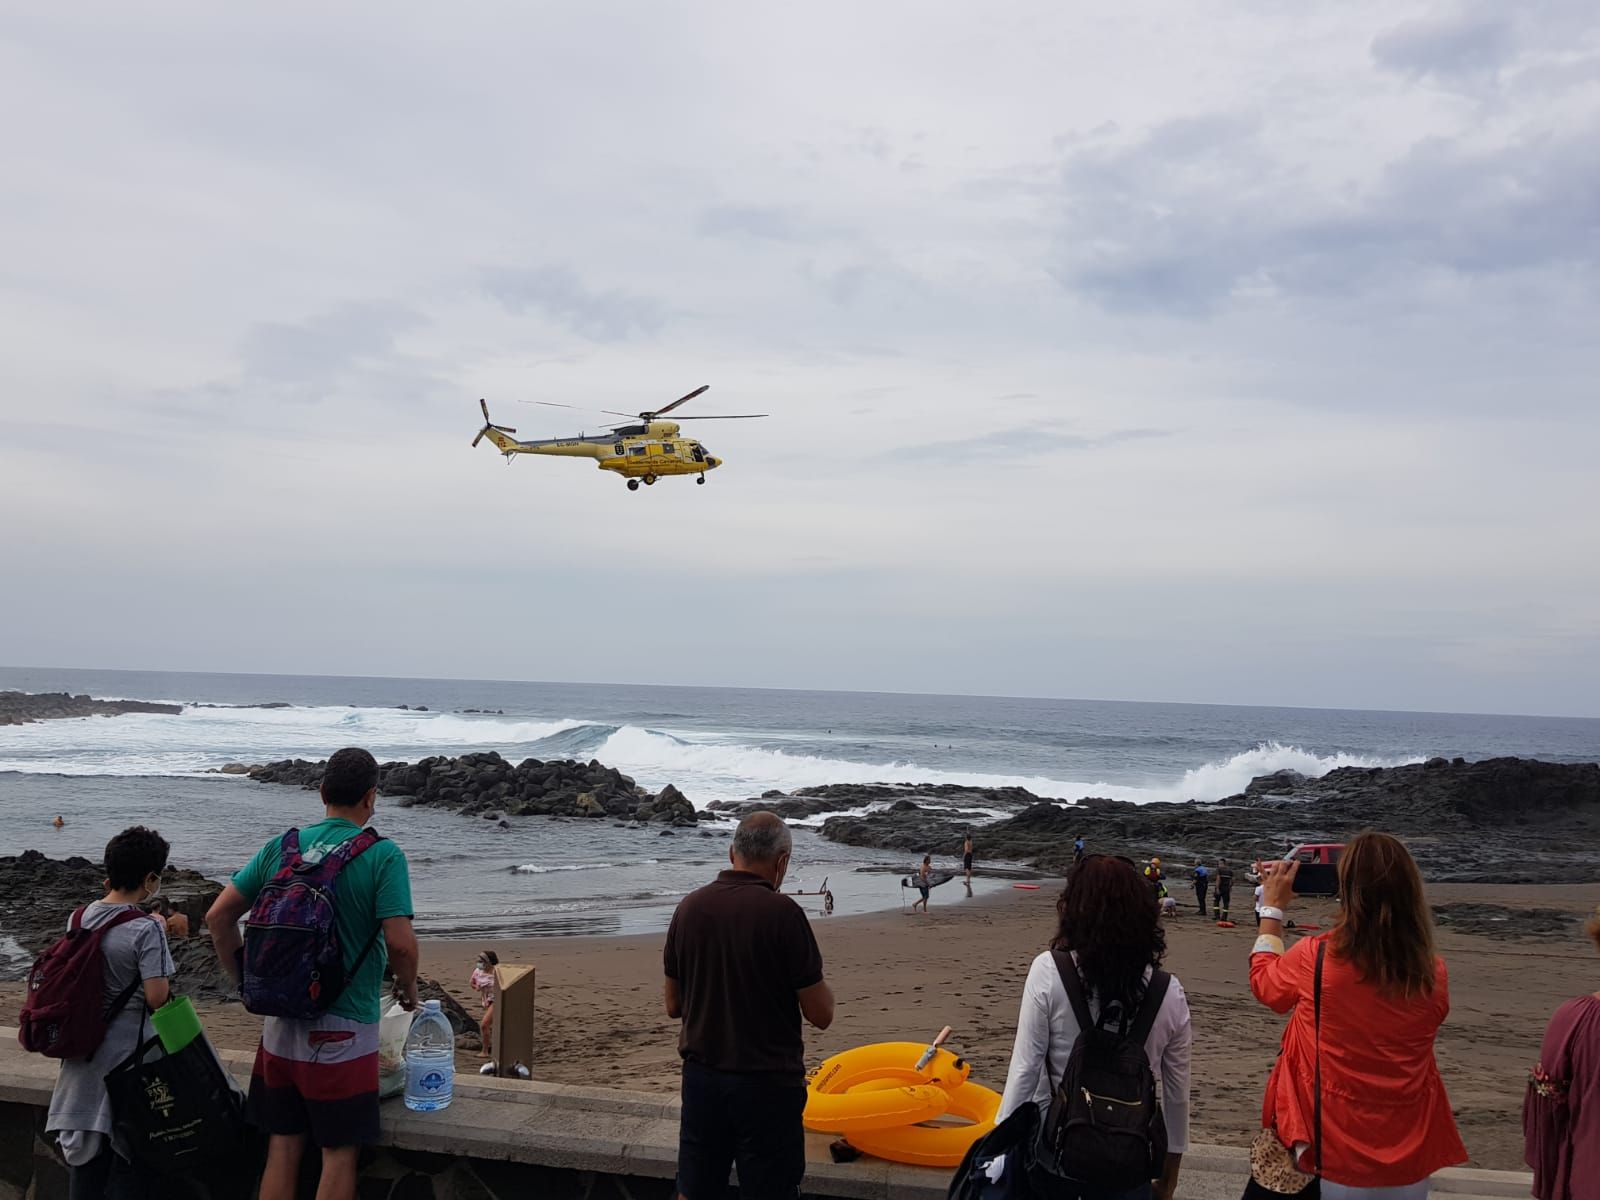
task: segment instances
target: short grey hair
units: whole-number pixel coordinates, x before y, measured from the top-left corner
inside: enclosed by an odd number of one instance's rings
[[[740,823],[732,839],[731,850],[734,856],[746,862],[763,864],[774,862],[783,854],[792,852],[792,836],[786,824],[774,814],[763,810],[748,815]]]

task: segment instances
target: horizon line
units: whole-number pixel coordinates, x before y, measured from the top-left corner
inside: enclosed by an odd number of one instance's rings
[[[1372,708],[1301,704],[1236,703],[1215,701],[1131,699],[1033,694],[1029,695],[877,689],[813,688],[695,683],[653,683],[626,681],[571,680],[471,677],[238,671],[47,666],[0,664],[0,671],[70,672],[112,674],[147,674],[250,677],[268,679],[303,679],[435,683],[519,684],[533,686],[565,686],[650,688],[664,690],[717,690],[829,695],[918,697],[944,699],[993,700],[1250,709],[1283,709],[1314,712],[1370,713],[1392,715],[1474,717],[1600,722],[1600,714],[1520,713],[1432,709]]]

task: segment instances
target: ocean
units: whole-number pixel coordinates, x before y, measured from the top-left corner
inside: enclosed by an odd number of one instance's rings
[[[232,872],[269,836],[319,815],[312,793],[208,773],[225,763],[323,757],[343,745],[364,745],[383,761],[496,749],[507,758],[593,758],[623,770],[652,791],[673,783],[697,805],[828,783],[911,782],[1023,787],[1048,798],[1102,796],[1134,801],[1217,799],[1239,792],[1255,776],[1288,767],[1315,776],[1342,765],[1392,765],[1434,757],[1520,755],[1559,762],[1600,758],[1600,719],[1356,711],[1121,702],[617,685],[0,668],[0,687],[199,705],[289,704],[287,708],[189,707],[179,716],[135,715],[0,727],[0,855],[31,849],[97,858],[108,836],[129,823],[152,823],[173,842],[173,861],[220,878]],[[727,825],[671,833],[592,822],[520,818],[509,832],[437,809],[393,807],[381,801],[376,826],[402,844],[412,861],[419,930],[428,934],[485,937],[563,933],[606,934],[661,929],[677,899],[725,862]],[[896,907],[906,898],[893,871],[912,865],[889,853],[836,846],[801,828],[788,887],[818,888],[826,879],[840,913]],[[935,891],[935,904],[962,900],[959,882]],[[980,880],[978,890],[1009,885]]]

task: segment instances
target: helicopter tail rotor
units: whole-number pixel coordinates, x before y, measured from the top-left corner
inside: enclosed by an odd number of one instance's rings
[[[516,432],[515,428],[493,424],[490,418],[485,399],[480,398],[480,406],[483,412],[485,423],[483,427],[473,439],[471,444],[474,449],[484,437],[489,434],[491,430],[512,434]]]

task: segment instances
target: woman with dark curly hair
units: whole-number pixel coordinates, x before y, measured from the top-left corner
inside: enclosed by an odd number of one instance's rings
[[[1533,1195],[1540,1200],[1583,1200],[1600,1195],[1600,995],[1599,991],[1564,1003],[1552,1016],[1543,1040],[1539,1061],[1530,1076],[1524,1108],[1525,1160],[1534,1171]],[[1600,949],[1600,912],[1599,908],[1585,926],[1588,935]]]
[[[1167,948],[1154,892],[1129,859],[1089,854],[1074,869],[1057,903],[1058,927],[1050,949],[1035,958],[1025,983],[1016,1038],[999,1115],[1000,1120],[1025,1103],[1047,1106],[1081,1031],[1061,975],[1069,962],[1083,986],[1092,1020],[1102,1027],[1138,1013],[1153,973],[1159,968]],[[1170,980],[1144,1048],[1157,1081],[1168,1142],[1168,1153],[1160,1179],[1114,1196],[1088,1190],[1054,1200],[1170,1200],[1175,1190],[1181,1158],[1188,1141],[1191,1034],[1189,1006],[1178,979]]]

